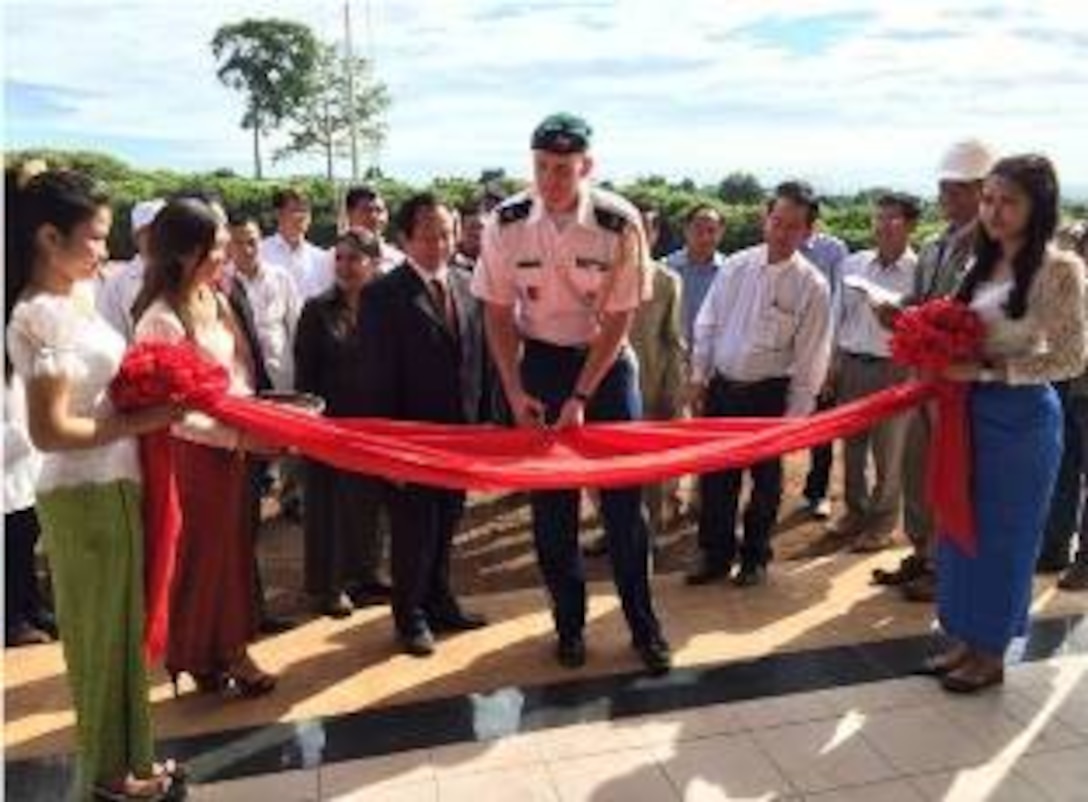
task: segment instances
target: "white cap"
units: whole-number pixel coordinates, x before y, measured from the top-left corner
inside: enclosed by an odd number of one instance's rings
[[[150,199],[152,200],[138,201],[132,208],[130,217],[132,230],[135,234],[141,229],[151,224],[158,213],[166,204],[164,200],[160,198]]]
[[[982,180],[988,174],[997,157],[988,146],[976,139],[968,139],[954,144],[946,152],[940,162],[938,169],[938,179],[959,182],[969,182]]]

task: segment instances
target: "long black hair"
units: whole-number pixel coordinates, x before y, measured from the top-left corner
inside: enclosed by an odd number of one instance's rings
[[[13,310],[31,279],[35,263],[38,258],[37,235],[44,226],[52,226],[65,238],[71,235],[76,227],[92,219],[110,201],[104,188],[86,175],[69,170],[47,170],[34,176],[21,186],[17,169],[10,168],[5,171],[5,252],[4,263],[5,293],[4,310],[5,332]],[[5,338],[5,376],[10,376],[11,368]]]
[[[145,267],[144,282],[131,310],[134,321],[138,321],[142,315],[155,300],[162,298],[175,310],[187,331],[191,334],[191,322],[180,303],[188,279],[186,261],[195,257],[195,264],[201,263],[215,245],[216,236],[221,223],[220,218],[208,204],[200,200],[188,197],[170,200],[156,216],[149,229],[148,244],[148,261]]]
[[[1030,207],[1023,243],[1013,260],[1012,266],[1014,281],[1005,309],[1010,318],[1019,319],[1025,314],[1028,294],[1036,274],[1042,266],[1046,249],[1056,231],[1059,218],[1059,184],[1055,169],[1047,157],[1034,153],[1003,158],[994,165],[989,174],[1012,182],[1028,196]],[[956,295],[956,299],[970,303],[979,284],[989,279],[1002,256],[1001,244],[990,236],[983,225],[979,225],[975,236],[973,264],[965,276]]]

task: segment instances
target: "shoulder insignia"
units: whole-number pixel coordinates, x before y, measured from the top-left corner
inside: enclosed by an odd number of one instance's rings
[[[501,224],[507,224],[528,218],[532,208],[532,200],[528,198],[503,205],[497,209],[498,219]]]
[[[609,208],[596,205],[594,207],[594,214],[597,224],[604,229],[617,233],[622,233],[630,222],[626,216],[619,212]]]

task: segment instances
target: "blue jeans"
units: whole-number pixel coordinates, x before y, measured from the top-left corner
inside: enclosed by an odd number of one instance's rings
[[[580,490],[531,492],[534,540],[538,562],[551,598],[556,631],[562,640],[580,636],[585,624],[586,610],[585,574],[578,542]],[[641,513],[641,486],[601,490],[600,505],[613,576],[634,644],[642,644],[661,637],[659,622],[654,612],[649,584],[649,533]],[[587,348],[558,346],[531,340],[526,341],[520,373],[525,391],[545,403],[547,422],[555,422],[564,402],[570,397],[587,355]],[[637,365],[629,349],[623,350],[586,406],[586,421],[618,421],[639,419],[641,412]]]

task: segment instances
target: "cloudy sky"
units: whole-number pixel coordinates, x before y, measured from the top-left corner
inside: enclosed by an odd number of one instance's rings
[[[388,142],[377,158],[386,173],[415,182],[436,175],[474,176],[489,166],[526,174],[528,132],[541,117],[557,108],[578,111],[594,124],[600,174],[620,181],[649,173],[711,181],[733,170],[750,170],[766,182],[800,174],[827,191],[883,184],[927,192],[940,150],[960,137],[981,136],[1003,151],[1038,149],[1054,157],[1068,190],[1088,197],[1088,8],[1081,0],[860,2],[856,0],[590,0],[369,0],[351,0],[357,50],[370,55],[393,97]],[[176,3],[130,0],[5,0],[4,53],[6,147],[39,145],[101,149],[145,167],[252,170],[250,135],[238,127],[243,99],[217,82],[208,44],[217,26],[249,17],[279,16],[305,22],[330,41],[342,37],[343,0],[190,0]],[[271,166],[273,174],[320,169],[320,162],[298,160]]]

